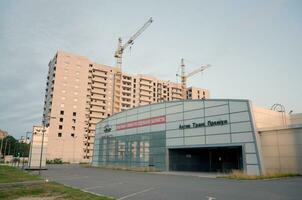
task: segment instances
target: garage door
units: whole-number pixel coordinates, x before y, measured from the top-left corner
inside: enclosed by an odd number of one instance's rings
[[[169,149],[169,171],[191,171],[212,172],[228,172],[234,169],[243,169],[242,160],[242,146],[229,146],[227,147],[218,147],[196,148],[187,148]]]

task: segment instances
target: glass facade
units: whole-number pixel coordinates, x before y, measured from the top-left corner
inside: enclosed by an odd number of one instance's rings
[[[252,174],[259,174],[261,169],[249,101],[245,100],[229,100],[206,100],[165,102],[161,103],[142,106],[121,112],[111,116],[100,122],[97,125],[92,166],[115,166],[131,168],[140,167],[153,167],[159,171],[172,170],[199,170],[204,171],[206,166],[208,170],[215,170],[213,157],[208,155],[213,153],[209,148],[201,159],[199,153],[200,148],[219,147],[242,147],[241,156],[235,159],[231,159],[220,156],[224,165],[230,160],[234,163],[239,160],[242,164],[238,167]],[[180,154],[185,157],[173,159],[176,154],[170,154],[175,149],[179,149],[184,147],[188,152],[185,154]],[[210,160],[212,159],[210,166],[202,164],[202,159]],[[185,165],[185,168],[173,167],[175,165],[180,166]],[[196,154],[196,149],[199,149]]]
[[[100,138],[96,139],[95,144],[94,157],[93,162],[100,166],[113,166],[136,167],[153,167],[158,170],[165,170],[166,144],[165,131],[160,132],[155,132],[121,136],[113,137],[104,136]]]

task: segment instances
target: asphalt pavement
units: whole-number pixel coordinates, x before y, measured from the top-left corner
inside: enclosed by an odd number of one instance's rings
[[[302,200],[302,178],[300,177],[266,180],[244,181],[246,180],[231,180],[223,178],[213,178],[213,176],[203,177],[203,176],[191,174],[187,176],[183,173],[149,173],[124,171],[85,167],[78,165],[54,165],[48,166],[48,170],[42,171],[42,176],[51,181],[54,181],[94,193],[114,197],[120,200],[137,200],[141,199],[148,200],[200,200],[237,200],[241,199],[246,200],[262,199],[283,200]]]

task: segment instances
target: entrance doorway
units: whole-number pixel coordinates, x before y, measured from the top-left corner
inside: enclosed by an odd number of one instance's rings
[[[211,172],[229,172],[235,169],[239,170],[243,169],[242,154],[242,146],[229,146],[225,147],[214,147],[192,148],[187,148],[169,149],[169,171],[190,171]]]

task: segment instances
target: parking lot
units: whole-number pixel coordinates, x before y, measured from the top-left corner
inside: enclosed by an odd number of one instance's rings
[[[209,199],[226,200],[245,199],[243,200],[254,199],[272,199],[276,200],[281,199],[295,200],[300,200],[302,195],[301,187],[302,181],[301,177],[270,180],[244,181],[232,180],[221,178],[211,178],[211,176],[206,177],[191,175],[179,175],[176,173],[149,173],[122,171],[83,167],[79,165],[53,165],[48,167],[48,170],[43,171],[42,174],[47,179],[95,193],[114,197],[118,199],[136,200],[140,199],[153,200],[168,199],[179,200],[188,199],[205,200]]]

